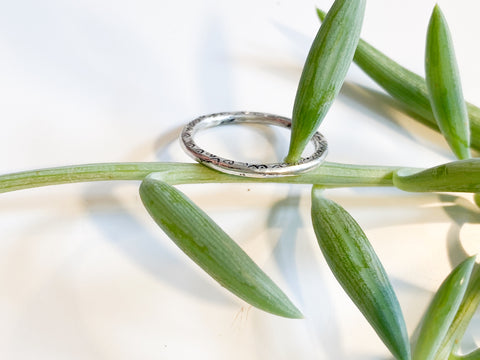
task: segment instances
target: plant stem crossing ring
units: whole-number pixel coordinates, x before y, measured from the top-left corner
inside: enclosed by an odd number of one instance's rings
[[[201,116],[186,125],[181,134],[181,144],[187,154],[195,160],[209,167],[224,173],[240,176],[260,178],[265,177],[291,176],[299,174],[309,170],[321,164],[325,159],[327,152],[327,142],[323,136],[318,132],[315,133],[311,140],[314,146],[314,152],[309,156],[301,159],[295,164],[284,163],[286,162],[261,164],[236,161],[224,158],[208,152],[198,146],[194,141],[194,137],[197,132],[205,129],[227,124],[242,123],[249,123],[273,125],[279,126],[291,129],[291,120],[287,118],[271,114],[255,112],[224,112]]]

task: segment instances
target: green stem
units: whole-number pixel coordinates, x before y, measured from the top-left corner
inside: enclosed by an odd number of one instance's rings
[[[183,163],[173,163],[147,162],[145,163],[105,163],[78,165],[50,168],[0,175],[0,192],[6,192],[43,186],[82,182],[124,180],[143,180],[149,173],[161,172],[163,180],[171,185],[201,183],[282,183],[315,184],[331,187],[389,186],[393,186],[392,175],[399,167],[364,166],[326,162],[318,168],[303,174],[295,176],[264,178],[248,178],[220,173],[199,164]]]

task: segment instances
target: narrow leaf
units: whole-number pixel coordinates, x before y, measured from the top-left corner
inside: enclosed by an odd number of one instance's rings
[[[369,322],[382,340],[397,359],[405,360],[410,358],[410,348],[405,324],[399,304],[390,282],[382,265],[366,236],[354,219],[344,209],[334,202],[323,197],[321,187],[314,186],[312,192],[312,221],[319,245],[330,268],[340,284]]]
[[[432,111],[426,84],[424,79],[420,76],[410,71],[393,60],[360,38],[353,61],[370,77],[388,93],[400,102],[404,108],[415,115],[415,119],[440,132]],[[480,150],[480,109],[473,104],[467,103],[468,112],[470,121],[471,141],[471,147]],[[317,13],[321,21],[326,14],[321,10],[317,9]]]
[[[475,159],[459,160],[423,170],[407,169],[401,169],[393,173],[393,184],[398,188],[405,191],[416,192],[480,192],[480,158]]]
[[[470,257],[455,268],[444,281],[436,293],[425,315],[420,328],[417,342],[413,354],[413,360],[426,360],[439,359],[437,353],[458,311],[464,297],[475,261],[475,257]]]
[[[476,263],[470,277],[469,283],[461,304],[450,327],[439,348],[438,353],[438,358],[448,358],[448,355],[457,348],[470,322],[477,310],[480,304],[480,265]],[[464,356],[467,359],[472,360],[477,356],[480,360],[480,350]]]
[[[152,217],[161,228],[175,243],[186,254],[221,285],[250,304],[258,308],[277,315],[290,318],[301,318],[302,314],[273,282],[231,238],[206,214],[181,192],[152,175],[145,177],[140,187],[141,198],[146,208]]]
[[[471,157],[470,152],[470,141],[469,120],[466,105],[463,96],[462,88],[451,37],[446,20],[438,5],[436,5],[431,16],[428,28],[427,36],[425,60],[426,82],[434,115],[440,129],[454,153],[460,159],[467,159]]]
[[[314,40],[306,60],[296,94],[292,118],[292,129],[289,152],[285,162],[294,163],[299,160],[304,149],[319,126],[340,90],[353,57],[358,41],[362,24],[365,7],[365,0],[336,0],[327,15]]]

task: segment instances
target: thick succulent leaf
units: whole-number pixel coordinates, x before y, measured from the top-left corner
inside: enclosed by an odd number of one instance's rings
[[[436,293],[429,306],[421,324],[417,341],[414,349],[413,356],[413,360],[428,360],[439,359],[437,354],[463,300],[475,261],[475,257],[471,257],[464,261],[454,269],[444,281]]]
[[[402,360],[410,359],[410,347],[405,324],[399,304],[390,282],[382,265],[366,236],[360,227],[347,211],[334,202],[323,197],[321,187],[314,186],[312,192],[312,221],[319,245],[328,264],[334,275],[343,288],[366,318],[395,357]]]
[[[438,5],[436,5],[431,16],[428,28],[425,57],[426,82],[432,108],[435,118],[440,129],[455,155],[460,159],[467,159],[471,157],[470,152],[470,137],[469,120],[465,101],[464,101],[460,78],[451,37],[446,20]]]
[[[287,163],[295,163],[300,159],[304,149],[319,126],[340,90],[353,57],[358,41],[362,24],[365,7],[365,0],[336,0],[329,11],[314,40],[306,60],[296,94],[292,118],[292,129],[289,152],[286,158]]]
[[[462,301],[451,325],[448,329],[447,333],[440,346],[437,355],[439,359],[448,358],[449,354],[456,350],[470,322],[477,310],[480,304],[480,265],[476,263],[472,272],[468,286]],[[477,351],[463,357],[458,358],[471,360],[476,359],[480,359],[480,351]]]
[[[451,162],[423,170],[407,169],[401,169],[393,173],[393,184],[398,188],[405,191],[418,192],[480,192],[480,159],[476,158]]]
[[[353,61],[370,77],[387,92],[401,103],[404,108],[416,115],[415,119],[436,130],[440,131],[433,114],[425,81],[422,77],[410,71],[393,60],[360,38]],[[467,103],[467,107],[470,121],[471,141],[471,147],[480,151],[480,109],[473,104]],[[325,12],[317,8],[317,14],[322,21],[325,16]]]
[[[258,308],[277,315],[290,318],[301,318],[302,314],[279,288],[225,232],[205,213],[181,192],[170,185],[162,181],[153,174],[145,178],[140,187],[141,198],[146,208],[152,217],[161,228],[175,243],[186,254],[221,285],[250,304]]]

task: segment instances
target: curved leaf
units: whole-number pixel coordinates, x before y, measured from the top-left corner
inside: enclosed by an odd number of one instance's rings
[[[465,292],[467,288],[472,270],[475,263],[475,257],[471,257],[464,261],[454,269],[444,281],[436,293],[425,315],[420,328],[417,342],[413,354],[413,360],[425,360],[440,359],[437,354],[463,300]]]
[[[439,129],[431,107],[425,80],[420,76],[405,68],[365,41],[360,38],[353,61],[371,78],[396,100],[398,100],[407,111],[415,115],[415,119],[428,126],[438,131]],[[471,146],[477,150],[480,150],[480,108],[472,104],[467,102],[467,106],[470,120],[471,142]],[[322,21],[326,14],[322,10],[317,9],[318,16]]]
[[[434,116],[440,129],[454,153],[460,159],[467,159],[471,157],[470,152],[470,134],[468,113],[463,96],[462,88],[451,37],[446,20],[438,5],[436,5],[431,16],[428,28],[425,59],[426,82]]]
[[[151,174],[144,179],[140,187],[141,198],[146,208],[152,217],[161,228],[175,243],[185,253],[221,285],[253,306],[274,314],[290,318],[301,318],[302,314],[273,282],[229,236],[206,214],[181,192]]]
[[[471,320],[480,304],[480,265],[476,263],[471,274],[469,283],[461,304],[450,327],[440,346],[437,354],[439,358],[448,358],[449,354],[457,348]],[[464,356],[466,359],[473,360],[476,356],[480,356],[480,350]],[[458,357],[464,359],[461,355]]]
[[[363,20],[365,5],[365,0],[336,0],[329,11],[314,40],[306,60],[296,94],[292,118],[292,130],[289,151],[285,161],[293,164],[299,160],[304,149],[319,126],[340,90],[353,57],[358,41]]]
[[[410,348],[405,324],[399,304],[390,282],[382,265],[366,236],[358,224],[344,209],[334,202],[323,197],[321,187],[314,186],[312,192],[312,221],[319,245],[330,268],[340,284],[369,322],[382,340],[397,359],[405,360],[410,358]]]

